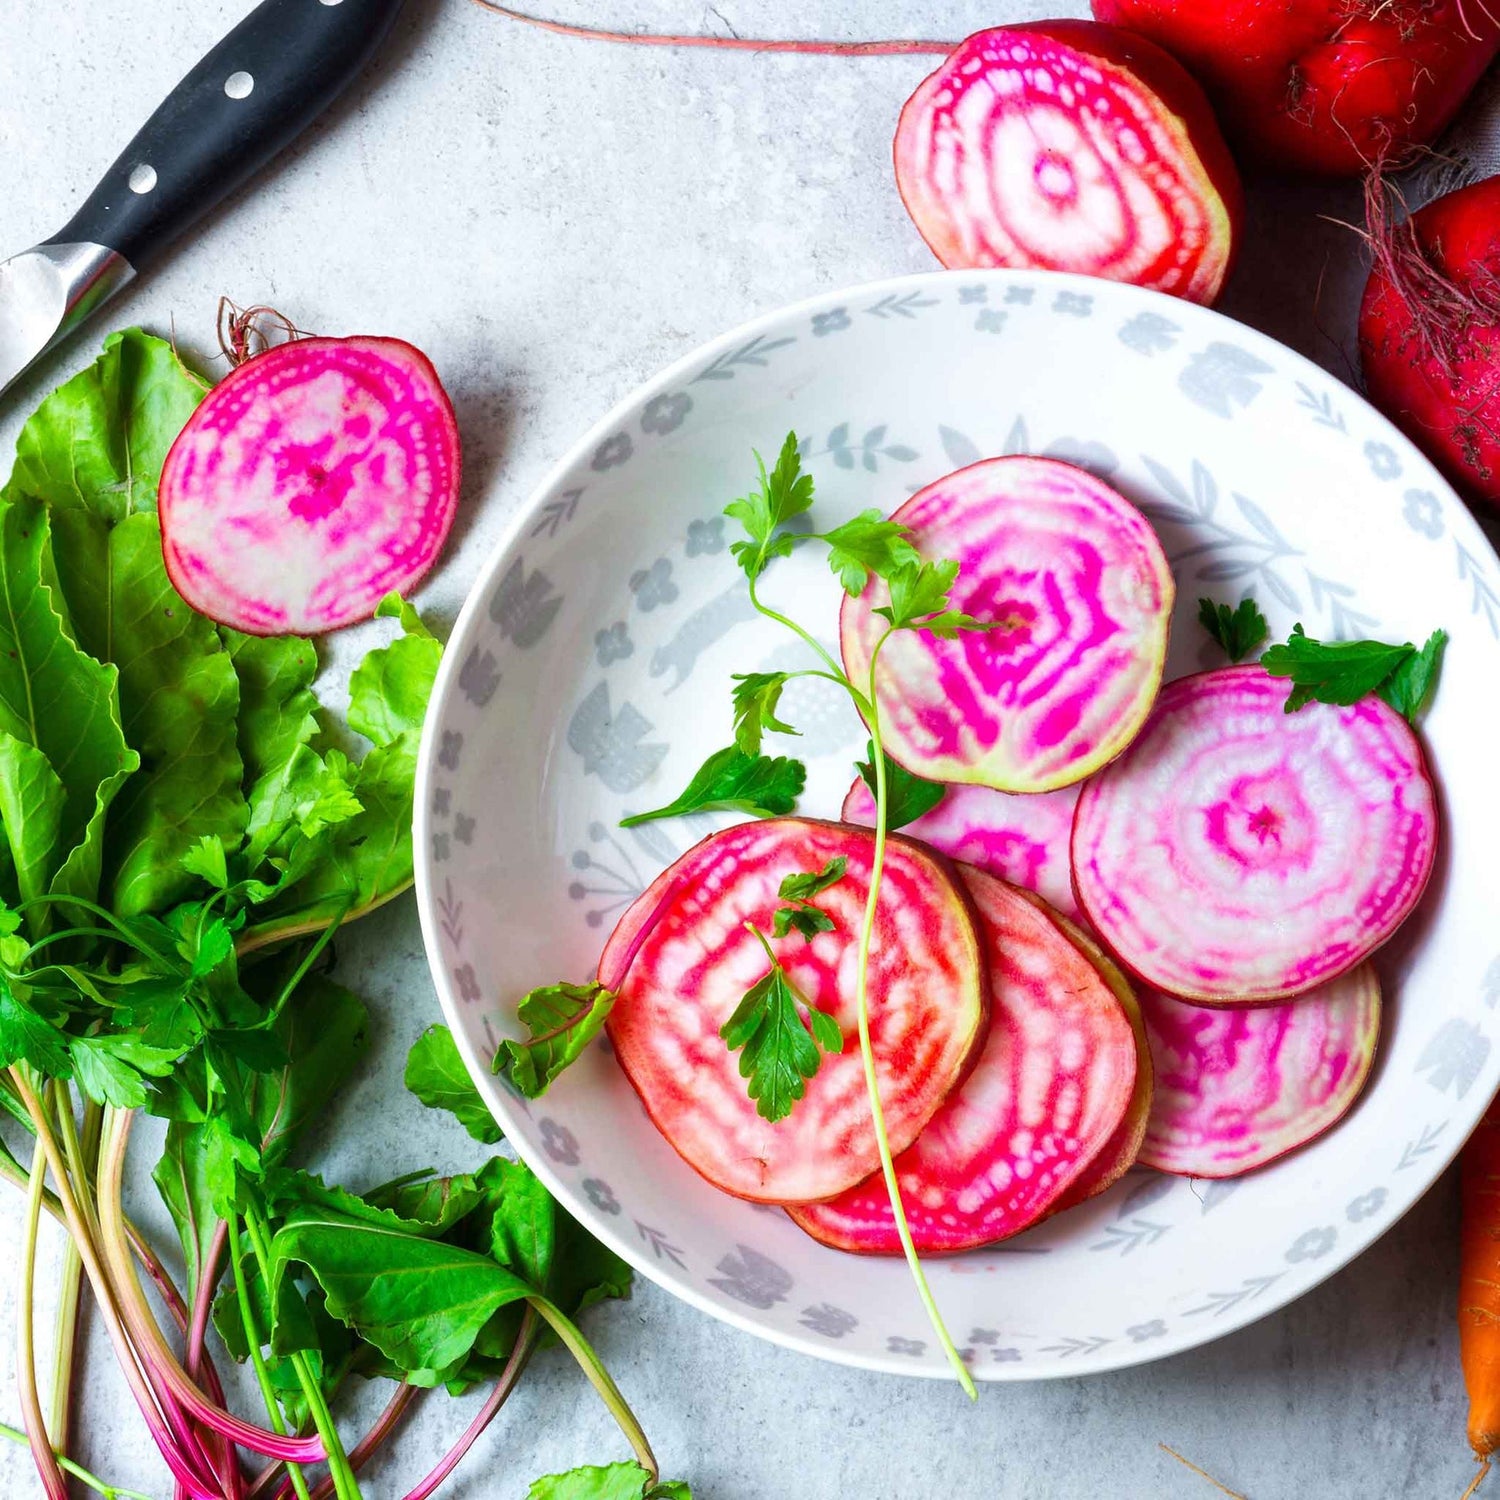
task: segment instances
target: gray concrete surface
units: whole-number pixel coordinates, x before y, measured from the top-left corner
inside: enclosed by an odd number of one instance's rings
[[[898,105],[926,69],[921,58],[850,60],[584,46],[520,29],[460,0],[410,0],[395,37],[366,79],[268,175],[221,210],[93,331],[136,320],[206,355],[218,296],[275,303],[305,329],[401,334],[430,352],[457,400],[469,458],[466,504],[448,559],[421,602],[450,619],[504,519],[576,433],[655,368],[731,324],[817,289],[931,265],[894,192],[887,149]],[[1250,1329],[1192,1354],[1116,1376],[984,1391],[973,1409],[952,1388],[822,1366],[741,1335],[647,1287],[590,1320],[604,1356],[641,1414],[666,1468],[707,1500],[974,1495],[1009,1500],[1212,1496],[1211,1488],[1158,1450],[1167,1442],[1254,1500],[1457,1497],[1470,1475],[1454,1326],[1456,1199],[1448,1177],[1381,1243],[1318,1292]],[[247,7],[247,0],[0,0],[0,254],[51,233],[169,86]],[[405,900],[340,941],[342,974],[371,999],[376,1019],[372,1061],[325,1127],[327,1169],[359,1185],[412,1166],[473,1161],[472,1142],[404,1097],[399,1073],[406,1046],[436,1014],[412,904]],[[1347,375],[1343,349],[1360,280],[1353,235],[1329,219],[1356,215],[1349,190],[1256,187],[1244,260],[1224,305]],[[552,0],[553,6],[629,25],[776,34],[959,36],[983,24],[1042,16],[1038,0],[719,0]],[[445,1493],[513,1500],[543,1471],[623,1454],[606,1414],[563,1356],[546,1355]],[[97,1327],[90,1327],[81,1391],[78,1454],[112,1480],[160,1497],[170,1492]],[[473,1404],[435,1397],[407,1427],[396,1458],[373,1471],[369,1494],[398,1496],[466,1423]],[[0,472],[22,412],[90,351],[84,338],[0,405]],[[0,1419],[15,1420],[12,1259],[0,1258]],[[2,1449],[0,1494],[20,1500],[39,1492],[24,1451]],[[14,1196],[0,1197],[0,1251],[20,1239]],[[143,1138],[134,1203],[157,1223]]]

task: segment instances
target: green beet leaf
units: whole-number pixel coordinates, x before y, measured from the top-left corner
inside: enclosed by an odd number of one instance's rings
[[[237,741],[243,767],[244,791],[254,825],[258,807],[275,796],[271,788],[284,779],[281,773],[300,747],[311,744],[319,733],[318,702],[311,688],[319,667],[315,643],[300,637],[253,637],[220,625],[219,632],[239,682]]]
[[[653,1482],[651,1474],[637,1462],[633,1460],[601,1466],[583,1466],[561,1473],[544,1476],[534,1481],[527,1493],[527,1500],[692,1500],[692,1491],[686,1483],[677,1481]]]
[[[364,1002],[352,992],[320,974],[304,977],[278,1018],[273,1031],[287,1059],[272,1072],[256,1075],[247,1092],[247,1108],[259,1135],[259,1145],[267,1168],[284,1163],[305,1127],[321,1114],[358,1066],[367,1048],[368,1013]]]
[[[603,1027],[616,996],[597,982],[581,985],[562,983],[533,990],[518,1003],[518,1020],[529,1029],[526,1040],[503,1039],[498,1045],[492,1071],[504,1077],[517,1091],[529,1098],[540,1097],[561,1072],[571,1065]]]
[[[393,1188],[376,1190],[364,1196],[370,1203],[388,1208],[404,1219],[420,1224],[430,1233],[439,1237],[446,1235],[484,1202],[485,1192],[476,1182],[474,1174],[461,1174],[447,1177],[428,1177],[418,1182],[407,1182]]]
[[[393,593],[378,606],[375,616],[399,618],[404,634],[389,645],[371,650],[350,677],[349,726],[379,745],[387,744],[403,733],[421,729],[443,648],[421,621],[414,608]]]
[[[246,820],[236,735],[239,684],[212,622],[188,608],[166,577],[155,507],[157,482],[170,445],[207,388],[163,341],[132,330],[109,337],[99,360],[48,397],[20,434],[15,468],[5,494],[44,502],[51,513],[57,574],[78,645],[98,662],[118,664],[121,721],[127,742],[144,756],[148,770],[120,787],[110,826],[106,900],[125,914],[158,909],[185,893],[192,878],[179,861],[205,832],[238,842]],[[85,894],[98,851],[91,848],[65,885],[70,893]]]
[[[26,902],[46,893],[58,860],[60,835],[68,794],[43,751],[9,733],[0,731],[0,815],[13,864],[17,893]]]
[[[335,920],[357,918],[406,890],[414,879],[411,834],[418,731],[405,731],[387,744],[374,747],[354,769],[350,790],[360,810],[319,831],[300,851],[294,847],[288,856],[294,867],[294,877],[258,910],[242,938],[242,948],[250,949],[300,933],[318,930]]]
[[[86,510],[111,521],[155,508],[157,487],[168,448],[209,387],[184,366],[168,342],[133,329],[108,335],[101,357],[48,396],[24,426],[18,439],[11,485],[20,492],[44,499],[50,504]]]
[[[115,524],[108,537],[109,580],[86,580],[71,557],[58,557],[67,589],[102,587],[111,604],[107,639],[82,642],[99,657],[119,663],[122,722],[127,739],[142,755],[144,767],[119,793],[110,828],[109,899],[116,910],[126,914],[158,910],[186,894],[192,881],[180,860],[204,834],[218,835],[231,847],[241,840],[248,817],[237,738],[240,684],[214,624],[190,609],[169,582],[163,565],[159,527],[154,514],[138,514]]]
[[[413,1045],[408,1055],[404,1076],[405,1087],[429,1108],[447,1110],[476,1140],[491,1144],[501,1139],[501,1131],[471,1080],[449,1029],[442,1025],[432,1025]]]
[[[0,731],[37,751],[44,760],[15,753],[9,768],[7,835],[14,830],[22,847],[19,859],[12,843],[12,858],[34,888],[57,873],[59,891],[91,897],[89,874],[97,875],[103,832],[103,814],[138,761],[122,733],[115,669],[92,659],[74,643],[47,580],[53,574],[47,513],[33,500],[15,499],[0,505]],[[46,813],[38,828],[24,832],[19,825],[28,809]],[[61,787],[61,804],[43,764]],[[52,848],[38,849],[45,839]]]
[[[483,1254],[409,1232],[311,1208],[295,1209],[277,1231],[270,1246],[274,1279],[296,1264],[304,1264],[326,1293],[327,1309],[404,1370],[445,1370],[456,1366],[472,1348],[482,1328],[498,1310],[531,1294],[527,1283]]]
[[[202,1124],[173,1120],[168,1126],[162,1155],[151,1175],[171,1217],[183,1250],[187,1287],[196,1288],[202,1276],[219,1218],[213,1207]]]

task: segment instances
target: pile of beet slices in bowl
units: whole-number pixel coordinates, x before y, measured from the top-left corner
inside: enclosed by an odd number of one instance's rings
[[[1416,732],[1400,711],[1373,693],[1347,704],[1288,701],[1297,688],[1259,664],[1231,665],[1162,684],[1175,589],[1165,555],[1140,511],[1098,478],[1059,461],[1011,456],[975,464],[922,489],[894,514],[921,555],[960,559],[950,606],[989,622],[980,634],[903,633],[887,642],[873,678],[891,766],[934,787],[931,806],[886,840],[869,957],[870,1046],[897,1180],[917,1252],[955,1252],[1004,1240],[1105,1190],[1134,1164],[1206,1178],[1260,1168],[1329,1129],[1350,1108],[1370,1074],[1380,1029],[1381,993],[1371,956],[1414,910],[1435,862],[1437,800]],[[802,1230],[828,1246],[868,1254],[902,1253],[858,1047],[829,1047],[794,1111],[772,1122],[759,1111],[721,1028],[765,964],[771,920],[787,876],[836,867],[842,874],[817,896],[822,931],[783,934],[773,955],[808,1008],[813,1035],[856,1036],[855,952],[875,858],[875,798],[856,779],[835,823],[791,816],[737,824],[706,837],[660,876],[623,916],[599,960],[598,981],[616,995],[608,1025],[615,1055],[659,1130],[698,1174],[735,1197],[784,1206]],[[846,670],[859,681],[882,634],[887,585],[878,578],[844,603],[839,633]]]

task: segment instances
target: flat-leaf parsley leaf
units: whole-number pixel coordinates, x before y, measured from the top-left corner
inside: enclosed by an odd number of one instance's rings
[[[1289,714],[1314,701],[1335,705],[1350,705],[1373,693],[1381,697],[1411,721],[1430,695],[1447,638],[1443,631],[1434,632],[1420,651],[1410,643],[1396,645],[1372,640],[1325,642],[1307,636],[1299,622],[1285,644],[1271,646],[1260,660],[1269,675],[1291,679],[1293,688],[1284,708]]]
[[[1208,633],[1224,650],[1231,662],[1238,663],[1263,643],[1269,632],[1268,622],[1253,598],[1248,596],[1234,608],[1204,597],[1199,599],[1199,622]]]
[[[782,816],[793,812],[806,780],[806,766],[794,759],[748,754],[735,744],[708,756],[679,797],[663,807],[621,819],[620,827],[630,828],[649,821],[702,811],[740,811],[756,817]]]

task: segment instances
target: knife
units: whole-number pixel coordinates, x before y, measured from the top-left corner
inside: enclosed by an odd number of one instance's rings
[[[55,236],[0,263],[0,395],[30,365],[143,270],[175,239],[291,142],[356,76],[388,32],[404,0],[265,0],[194,67],[152,115],[70,221]]]

